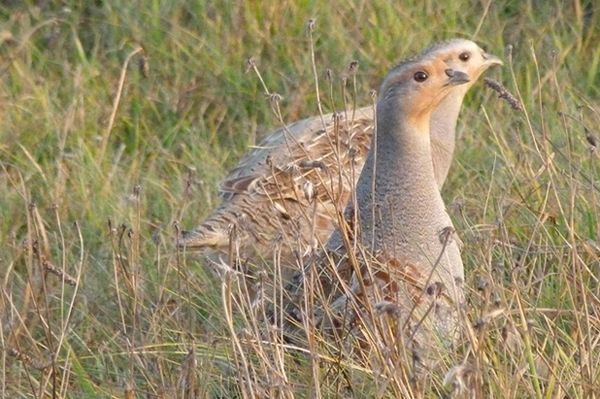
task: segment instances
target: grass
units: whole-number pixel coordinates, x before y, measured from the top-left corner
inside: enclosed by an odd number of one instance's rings
[[[463,252],[469,290],[469,315],[476,336],[449,365],[459,365],[471,350],[476,369],[456,368],[461,376],[475,376],[478,397],[519,398],[600,397],[600,238],[597,138],[600,121],[600,8],[592,1],[403,2],[281,1],[272,3],[221,1],[122,2],[116,1],[45,1],[5,2],[0,7],[0,229],[1,322],[0,397],[226,397],[238,395],[307,396],[369,395],[384,397],[419,395],[384,373],[351,361],[336,364],[324,356],[317,362],[280,347],[254,349],[252,317],[235,311],[241,304],[226,295],[244,287],[237,278],[218,280],[199,261],[174,250],[175,230],[195,225],[219,203],[215,186],[252,143],[279,124],[254,73],[246,73],[246,58],[254,57],[268,89],[282,95],[281,112],[287,122],[318,113],[306,22],[315,17],[315,63],[320,77],[328,67],[334,72],[334,93],[338,93],[342,76],[351,60],[359,61],[356,94],[359,105],[371,103],[369,93],[395,61],[417,52],[437,40],[458,36],[473,38],[508,63],[494,75],[522,100],[524,112],[516,112],[479,83],[467,97],[459,126],[458,152],[443,193],[465,247]],[[452,389],[434,380],[423,396],[452,395]],[[342,95],[334,94],[336,105],[324,100],[325,111],[341,106]]]

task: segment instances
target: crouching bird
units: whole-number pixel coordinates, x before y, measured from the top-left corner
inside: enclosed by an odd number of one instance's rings
[[[462,93],[471,80],[468,74],[452,68],[439,54],[427,54],[401,63],[392,69],[385,78],[379,91],[376,109],[376,132],[365,163],[357,183],[355,206],[349,206],[344,220],[329,240],[324,251],[314,254],[288,286],[287,304],[272,311],[273,323],[284,326],[290,336],[305,340],[319,333],[334,337],[341,342],[340,348],[361,348],[380,361],[379,368],[391,359],[407,359],[414,362],[420,370],[434,367],[454,345],[459,335],[463,294],[464,271],[458,244],[452,237],[453,226],[441,197],[432,159],[432,115],[443,101],[457,92]]]
[[[275,268],[282,267],[284,277],[298,270],[296,266],[298,256],[304,256],[327,242],[336,225],[338,216],[343,211],[353,192],[370,148],[375,127],[373,105],[362,108],[309,118],[284,127],[269,135],[234,168],[219,186],[223,203],[200,225],[178,238],[178,245],[190,249],[199,249],[213,259],[230,255],[244,263],[259,264],[265,260]],[[474,41],[455,39],[433,45],[422,53],[422,57],[433,57],[447,63],[448,67],[467,75],[470,81],[456,87],[432,108],[428,127],[431,148],[429,163],[433,164],[434,175],[437,188],[442,187],[452,160],[455,146],[455,128],[464,97],[468,90],[490,66],[502,64],[498,58],[485,52]]]

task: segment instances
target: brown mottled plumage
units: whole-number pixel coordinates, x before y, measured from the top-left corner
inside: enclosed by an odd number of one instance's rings
[[[317,240],[324,243],[331,233],[336,211],[343,208],[363,166],[372,136],[373,125],[371,120],[360,115],[354,120],[347,121],[343,115],[324,115],[325,120],[332,121],[324,130],[319,118],[304,120],[280,129],[270,136],[235,168],[219,186],[224,198],[223,203],[198,229],[183,236],[183,245],[221,251],[228,246],[232,226],[236,225],[234,243],[238,254],[243,258],[269,255],[278,249],[284,254],[289,254],[295,250],[303,254],[317,245]]]

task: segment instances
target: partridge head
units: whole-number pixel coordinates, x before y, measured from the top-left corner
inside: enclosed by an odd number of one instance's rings
[[[468,74],[462,71],[453,69],[437,55],[433,55],[415,60],[409,60],[401,63],[391,70],[381,85],[378,104],[378,123],[399,123],[401,114],[409,124],[416,124],[420,129],[423,123],[429,125],[429,118],[433,110],[451,91],[454,86],[463,85],[471,82]],[[429,134],[428,128],[418,130]],[[394,113],[398,117],[393,117]]]
[[[438,58],[446,63],[450,68],[466,73],[471,81],[466,84],[462,85],[451,92],[447,97],[443,99],[431,115],[431,133],[432,159],[437,184],[441,188],[445,181],[452,163],[456,141],[456,125],[464,97],[470,88],[486,70],[495,65],[502,65],[502,61],[494,55],[487,53],[472,41],[464,39],[454,39],[449,41],[438,43],[426,50],[423,54]]]
[[[424,53],[441,58],[450,68],[464,72],[469,76],[470,82],[462,87],[464,91],[468,90],[487,69],[496,65],[503,65],[503,62],[497,57],[486,52],[475,43],[469,40],[463,39],[455,39],[450,41],[439,43],[429,48]]]

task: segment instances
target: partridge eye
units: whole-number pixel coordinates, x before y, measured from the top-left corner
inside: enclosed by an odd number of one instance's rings
[[[470,53],[468,52],[464,52],[459,55],[459,59],[464,62],[468,61],[470,58]]]
[[[423,82],[428,79],[428,74],[422,71],[419,71],[414,74],[414,80],[418,82]]]

